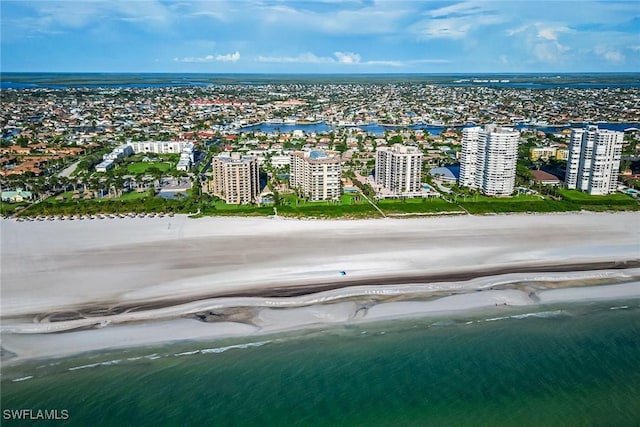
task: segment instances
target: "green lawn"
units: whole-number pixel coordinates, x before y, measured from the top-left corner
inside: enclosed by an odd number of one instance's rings
[[[158,169],[163,173],[164,173],[172,169],[172,164],[165,162],[134,162],[126,165],[127,172],[133,174],[143,174],[147,173],[149,169],[154,167]]]
[[[28,216],[43,215],[67,215],[109,213],[126,213],[131,212],[138,213],[165,212],[188,213],[195,213],[199,207],[190,197],[184,200],[167,200],[157,196],[151,196],[151,191],[140,192],[133,192],[125,193],[119,198],[101,198],[86,200],[82,198],[72,200],[73,192],[68,192],[60,194],[28,208],[21,215]],[[60,196],[64,199],[59,201],[55,199]]]
[[[629,195],[618,193],[614,193],[602,196],[596,195],[591,195],[587,193],[576,190],[558,189],[559,192],[565,200],[576,202],[582,202],[600,204],[611,202],[635,202],[635,199]]]
[[[112,200],[120,200],[124,201],[131,200],[142,199],[146,197],[150,196],[150,191],[139,192],[135,191],[131,191],[129,192],[123,193],[120,197],[111,199]]]
[[[441,198],[430,198],[426,199],[418,198],[413,199],[399,200],[392,199],[382,200],[377,203],[378,207],[386,214],[392,214],[399,213],[410,214],[431,213],[452,212],[461,211],[461,209],[455,204]]]
[[[640,210],[640,203],[632,197],[621,194],[614,194],[607,196],[592,196],[577,191],[559,190],[564,200],[554,200],[551,196],[526,195],[504,198],[495,198],[477,195],[465,198],[458,197],[451,201],[441,198],[424,199],[420,198],[401,200],[380,200],[376,205],[387,215],[416,215],[460,212],[465,210],[472,214],[513,213],[522,212],[557,212],[587,210],[591,211]],[[189,197],[183,200],[166,200],[159,197],[152,197],[150,191],[140,193],[133,191],[113,199],[105,198],[84,200],[80,192],[80,199],[73,199],[74,192],[66,192],[52,197],[25,210],[21,215],[60,214],[66,215],[77,214],[144,212],[161,212],[194,213],[200,209],[201,215],[244,216],[268,216],[274,214],[274,206],[231,205],[221,201],[198,202],[197,198]],[[360,194],[344,194],[339,201],[308,202],[292,194],[283,195],[283,203],[276,207],[278,215],[296,217],[339,218],[353,218],[380,217],[380,213]],[[3,204],[5,214],[16,209],[12,206]],[[55,200],[62,195],[62,201]]]
[[[309,202],[299,198],[293,194],[282,195],[283,199],[283,204],[276,207],[279,215],[301,217],[305,216],[324,217],[359,216],[374,216],[378,213],[366,200],[360,196],[348,194],[342,196],[341,201],[331,201]],[[203,213],[210,215],[274,215],[274,206],[263,206],[259,207],[248,205],[242,205],[228,204],[223,201],[211,202],[204,206]]]
[[[606,196],[593,196],[574,190],[559,190],[564,200],[555,200],[549,196],[531,195],[523,195],[507,198],[494,198],[482,196],[474,196],[466,198],[457,198],[458,204],[463,207],[470,213],[474,214],[493,213],[526,212],[556,212],[586,210],[595,211],[618,210],[638,210],[640,206],[636,200],[629,196],[618,194],[614,194]]]
[[[17,210],[24,208],[24,207],[28,206],[29,202],[22,202],[12,203],[4,202],[0,202],[0,215],[12,215]]]

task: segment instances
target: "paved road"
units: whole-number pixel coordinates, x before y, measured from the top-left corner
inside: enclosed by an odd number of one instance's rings
[[[77,161],[75,162],[66,168],[61,171],[58,175],[58,177],[68,177],[74,172],[77,167],[79,163],[79,161]]]

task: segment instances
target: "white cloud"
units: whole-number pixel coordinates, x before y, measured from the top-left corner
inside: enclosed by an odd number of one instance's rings
[[[217,55],[215,59],[218,61],[227,62],[237,62],[240,58],[240,54],[237,50],[236,52],[230,54],[222,55]]]
[[[481,4],[473,2],[463,2],[440,8],[430,11],[428,14],[433,17],[445,17],[451,15],[467,15],[481,13],[485,11],[484,7]]]
[[[537,37],[541,39],[552,41],[558,41],[558,33],[567,33],[572,31],[568,27],[560,25],[561,26],[552,26],[546,25],[542,23],[536,23],[535,25],[537,29]]]
[[[304,5],[305,2],[285,2],[280,4],[254,5],[254,12],[262,24],[283,28],[302,28],[306,31],[318,31],[332,35],[347,34],[389,34],[401,31],[402,27],[402,20],[415,14],[420,7],[412,2],[378,1],[358,8],[346,8],[324,12],[310,10],[304,7],[295,8],[296,5]]]
[[[292,56],[281,56],[277,57],[273,56],[258,56],[257,60],[258,62],[275,63],[309,63],[313,64],[328,63],[335,63],[335,59],[330,57],[320,57],[312,53],[307,52],[294,57]]]
[[[409,27],[409,31],[412,32],[422,39],[463,39],[472,31],[487,26],[498,24],[503,22],[504,18],[498,15],[490,14],[480,14],[478,15],[473,15],[432,19],[427,19],[417,23]]]
[[[460,39],[465,37],[471,28],[471,24],[460,18],[452,18],[450,19],[442,19],[426,21],[415,26],[414,29],[421,38],[429,39],[438,38]]]
[[[530,24],[526,24],[519,27],[513,28],[506,31],[506,34],[511,37],[512,36],[525,32],[526,30],[530,28]]]
[[[334,54],[337,59],[339,63],[346,64],[355,64],[359,63],[361,59],[360,55],[355,53],[349,52],[341,52],[337,51],[339,52],[334,52]]]
[[[360,54],[349,52],[344,52],[336,51],[333,57],[327,56],[318,56],[312,53],[307,52],[296,56],[281,56],[277,57],[271,56],[258,56],[255,61],[270,63],[295,63],[318,64],[343,64],[349,66],[353,65],[364,66],[380,66],[399,67],[408,65],[423,64],[425,63],[438,64],[450,63],[452,61],[445,59],[424,59],[402,60],[369,60],[363,61]]]
[[[109,1],[99,0],[97,1],[84,1],[80,2],[62,1],[32,2],[31,5],[35,10],[41,25],[46,27],[83,28],[92,24],[112,20],[118,20],[140,24],[144,27],[157,27],[161,25],[167,26],[171,20],[171,14],[168,8],[157,0],[137,1],[113,0]]]
[[[297,56],[282,56],[278,57],[268,56],[259,56],[256,61],[260,62],[285,63],[298,63],[321,64],[321,63],[328,64],[337,64],[335,63],[351,65],[360,63],[361,57],[359,54],[351,52],[334,52],[334,57],[325,56],[325,57],[318,56],[309,52],[301,54]]]
[[[609,62],[619,63],[625,61],[625,56],[620,52],[614,49],[612,49],[602,46],[598,46],[594,49],[594,53]]]
[[[543,62],[550,63],[554,64],[559,62],[563,62],[564,56],[566,52],[570,50],[569,47],[562,45],[556,41],[551,43],[539,43],[534,45],[534,52],[538,60]]]
[[[560,38],[565,34],[567,34],[575,32],[564,24],[538,21],[538,22],[527,23],[518,27],[513,28],[506,30],[506,35],[510,37],[517,37],[521,39],[526,51],[533,53],[533,57],[539,62],[550,64],[557,64],[562,62],[566,62],[566,55],[572,50],[568,43],[566,44],[560,42]],[[500,63],[508,64],[506,55],[504,60],[499,56]]]
[[[238,51],[229,54],[221,55],[222,54],[214,55],[210,54],[202,57],[185,57],[181,58],[177,57],[173,59],[175,62],[194,63],[208,63],[216,61],[223,62],[237,62],[241,57],[240,53]]]
[[[370,60],[372,61],[367,61],[362,64],[369,65],[389,66],[392,67],[399,67],[403,66],[403,62],[399,61],[387,60]]]

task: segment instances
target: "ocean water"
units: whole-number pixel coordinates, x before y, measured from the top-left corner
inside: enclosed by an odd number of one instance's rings
[[[444,86],[540,89],[572,88],[577,89],[627,88],[640,88],[640,73],[562,73],[558,74],[538,73],[503,74],[400,74],[394,73],[366,74],[256,74],[236,73],[232,74],[218,73],[102,73],[6,72],[0,75],[0,89],[26,89],[41,88],[58,89],[81,88],[156,88],[171,87],[194,88],[216,85],[313,84],[408,84],[431,84]]]
[[[270,426],[640,426],[640,300],[625,302],[553,306],[523,311],[512,308],[464,317],[415,319],[336,327],[233,341],[179,343],[161,347],[93,354],[64,360],[33,363],[3,370],[2,409],[49,409],[68,410],[68,421],[30,421],[21,425],[55,425],[130,426],[153,425]],[[19,421],[2,419],[2,426],[20,425]]]

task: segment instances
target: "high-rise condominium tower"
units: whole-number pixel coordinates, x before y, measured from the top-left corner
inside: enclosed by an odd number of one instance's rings
[[[610,130],[600,129],[596,126],[588,126],[583,129],[572,129],[570,140],[569,154],[566,171],[565,181],[567,188],[585,191],[593,195],[605,195],[615,191],[617,184],[624,133]]]
[[[290,169],[290,186],[298,190],[305,197],[310,201],[331,200],[339,200],[342,194],[341,177],[341,158],[336,155],[329,155],[322,151],[317,151],[298,151],[291,154]]]
[[[514,191],[516,166],[518,150],[519,132],[513,128],[501,127],[494,125],[488,125],[483,128],[479,127],[464,128],[463,132],[460,174],[460,185],[481,190],[485,195],[500,196],[510,196]]]
[[[380,185],[394,193],[398,194],[416,192],[421,191],[422,165],[422,153],[417,147],[405,146],[396,144],[391,147],[381,147],[376,150],[375,175],[376,184]]]
[[[213,181],[211,187],[213,194],[223,199],[230,204],[245,204],[256,202],[260,191],[259,180],[258,162],[256,158],[251,156],[241,156],[240,153],[233,153],[230,155],[222,155],[212,158]]]

